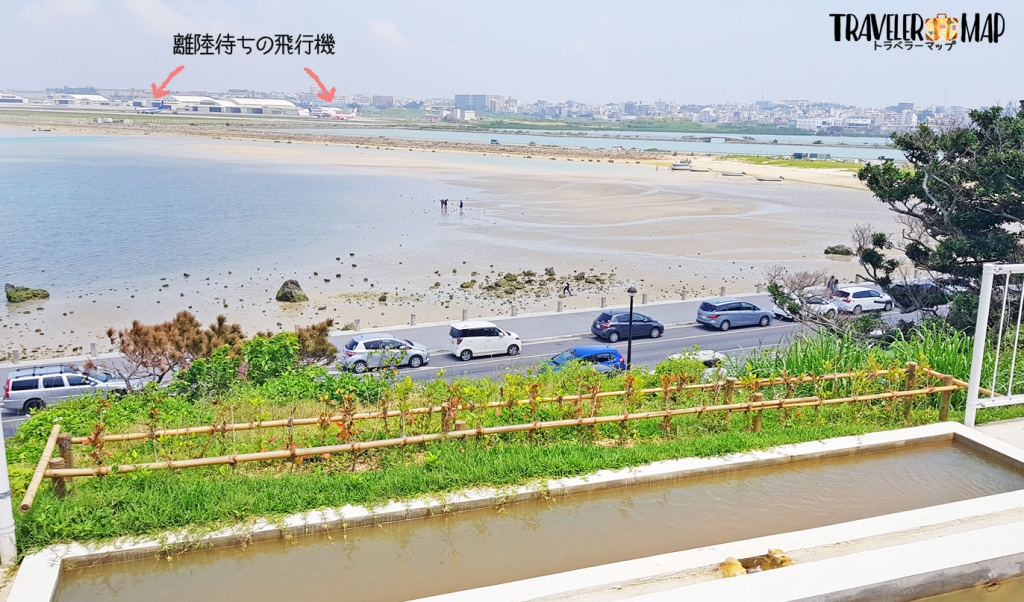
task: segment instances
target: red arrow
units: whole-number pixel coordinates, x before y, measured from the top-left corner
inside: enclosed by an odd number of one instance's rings
[[[321,92],[316,95],[323,100],[329,103],[333,101],[334,95],[337,88],[333,87],[328,91],[317,75],[309,68],[305,68],[304,71],[317,83],[321,90]]]
[[[185,67],[182,65],[173,70],[158,88],[155,83],[151,84],[152,91],[154,98],[158,99],[169,94],[165,89],[172,79],[182,71]]]

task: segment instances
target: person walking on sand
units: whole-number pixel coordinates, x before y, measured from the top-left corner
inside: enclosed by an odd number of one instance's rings
[[[572,296],[572,294],[569,281],[565,281],[562,292],[563,295]]]
[[[460,210],[460,212],[462,211],[464,206],[464,202],[460,200],[459,206]]]

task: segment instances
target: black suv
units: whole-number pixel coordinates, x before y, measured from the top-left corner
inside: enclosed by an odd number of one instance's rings
[[[629,328],[629,310],[609,310],[600,314],[593,323],[591,330],[594,335],[614,343],[627,336]],[[664,325],[660,322],[644,315],[634,312],[633,316],[632,333],[633,338],[648,336],[652,338],[659,338],[664,331]]]

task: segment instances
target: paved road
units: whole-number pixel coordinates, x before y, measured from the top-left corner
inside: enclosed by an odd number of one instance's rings
[[[651,368],[666,357],[697,345],[702,349],[710,349],[734,356],[762,348],[775,346],[801,329],[803,325],[786,322],[778,322],[766,328],[755,327],[738,329],[722,332],[695,325],[668,328],[660,339],[637,339],[633,341],[632,360],[634,366],[643,366]],[[560,340],[525,343],[521,354],[515,357],[499,356],[488,358],[479,358],[464,362],[447,353],[434,354],[428,366],[417,369],[403,369],[402,373],[408,373],[416,380],[432,379],[443,367],[446,378],[494,376],[502,375],[510,370],[523,368],[543,362],[566,349],[580,345],[608,343],[591,335]],[[626,356],[627,342],[621,341],[613,346]]]
[[[468,319],[491,321],[503,329],[514,332],[525,342],[589,333],[593,320],[602,310],[597,308],[553,313],[500,317],[481,317],[470,315]],[[656,302],[645,305],[635,304],[634,311],[651,317],[668,325],[694,322],[697,309],[703,298],[684,301]],[[448,343],[449,322],[420,325],[415,327],[405,326],[385,328],[364,329],[362,333],[375,332],[387,332],[399,337],[421,343],[431,350],[442,350]],[[735,295],[766,309],[770,307],[770,297],[766,294]],[[350,332],[332,333],[330,340],[340,349],[356,333]],[[621,305],[607,308],[629,308]]]

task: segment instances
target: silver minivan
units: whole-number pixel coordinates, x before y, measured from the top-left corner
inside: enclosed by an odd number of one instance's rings
[[[112,380],[104,382],[93,379],[70,366],[50,366],[44,367],[18,369],[10,372],[4,389],[3,408],[10,411],[37,411],[71,397],[103,391],[122,393],[127,389],[123,380]]]
[[[340,365],[344,368],[349,369],[356,373],[362,373],[369,369],[378,368],[384,366],[396,366],[407,365],[412,368],[418,368],[429,362],[430,352],[424,345],[407,340],[399,339],[388,333],[374,333],[354,336],[345,346],[340,356]]]

